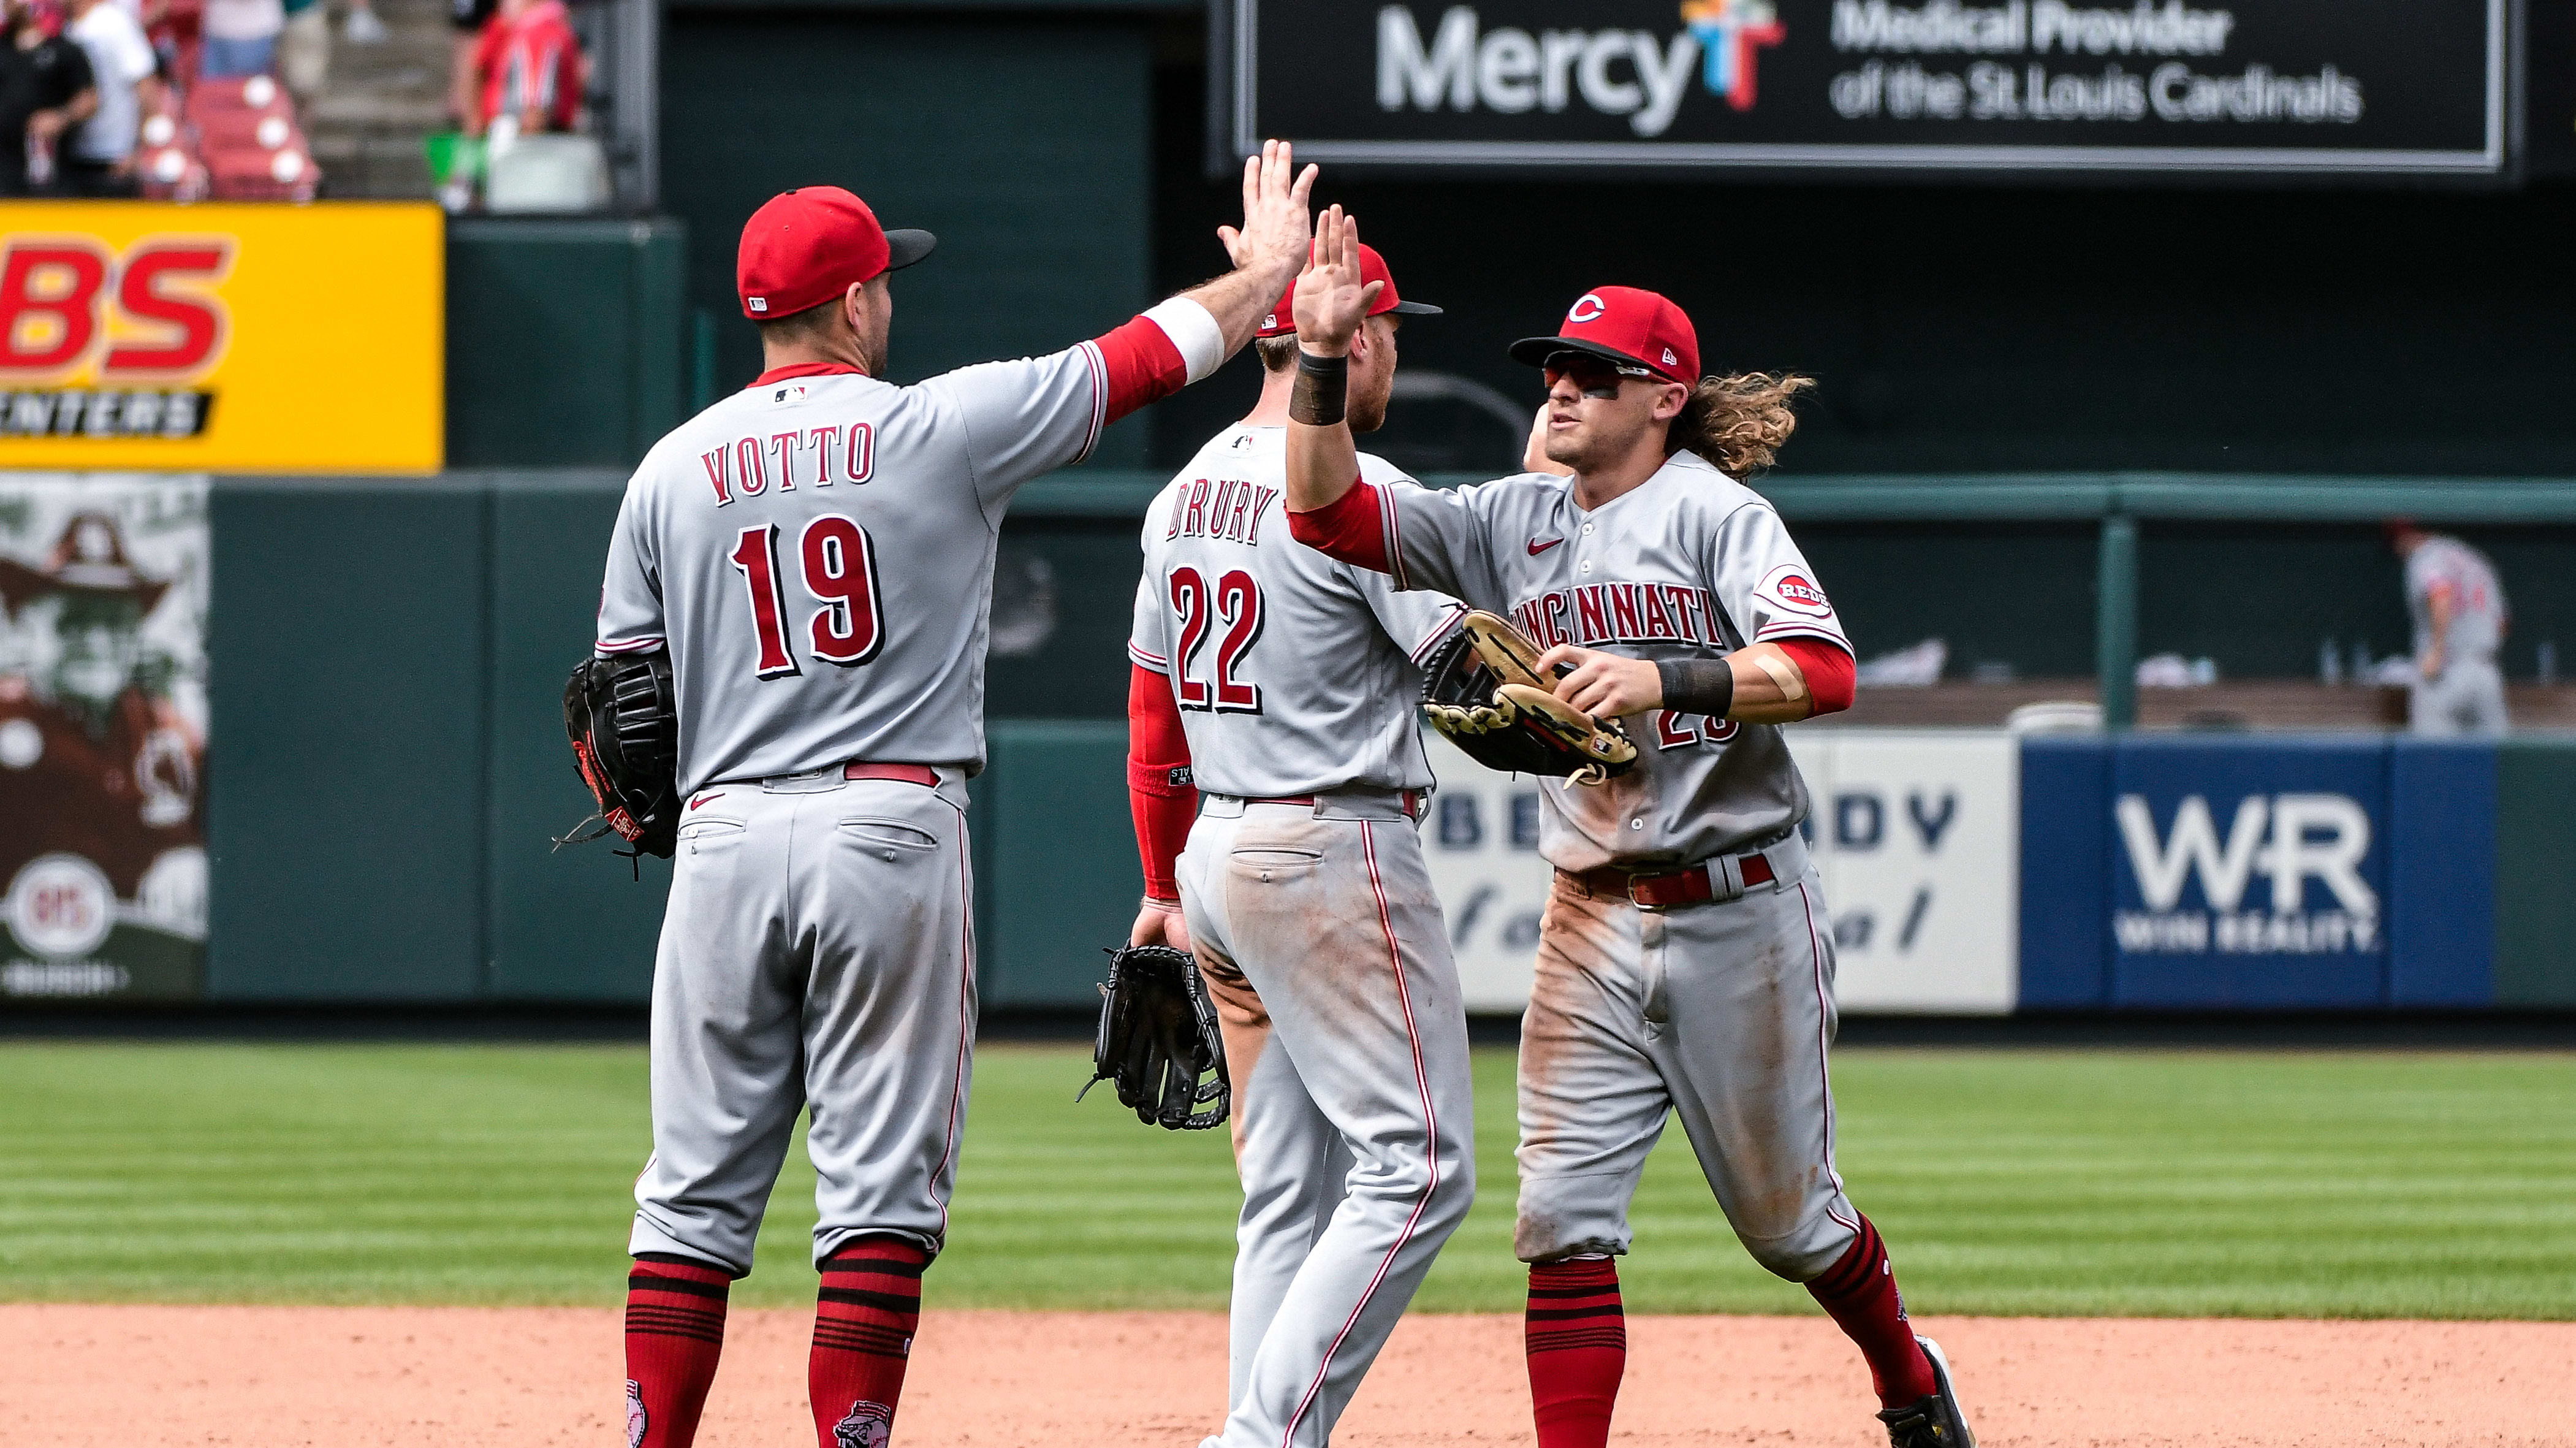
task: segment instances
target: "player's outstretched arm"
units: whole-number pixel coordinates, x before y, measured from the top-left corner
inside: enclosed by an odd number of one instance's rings
[[[1360,478],[1356,446],[1344,416],[1348,358],[1355,337],[1382,283],[1362,282],[1357,223],[1336,204],[1317,219],[1310,259],[1298,276],[1294,307],[1300,354],[1286,440],[1286,507],[1292,514],[1321,510],[1341,500]]]
[[[1265,142],[1261,154],[1246,159],[1242,185],[1244,226],[1218,229],[1234,264],[1233,271],[1180,294],[1205,309],[1217,324],[1228,359],[1250,341],[1261,320],[1308,259],[1309,197],[1318,168],[1295,169],[1291,144],[1284,141]]]

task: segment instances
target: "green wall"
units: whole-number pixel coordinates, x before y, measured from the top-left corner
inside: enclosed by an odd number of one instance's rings
[[[681,420],[682,329],[679,288],[684,228],[669,219],[461,219],[451,223],[448,241],[447,455],[449,467],[631,467],[660,435]]]
[[[867,200],[886,225],[927,227],[941,237],[933,258],[895,277],[891,375],[906,382],[976,361],[1054,351],[1120,323],[1150,301],[1148,108],[1152,87],[1152,22],[1141,18],[1058,19],[1037,15],[919,17],[839,8],[743,9],[677,5],[669,12],[662,54],[662,205],[687,224],[686,306],[714,322],[716,392],[740,386],[761,370],[756,330],[740,313],[732,281],[740,226],[774,193],[809,183],[847,186]],[[1143,461],[1143,422],[1133,420],[1108,430],[1094,458],[1106,464]]]

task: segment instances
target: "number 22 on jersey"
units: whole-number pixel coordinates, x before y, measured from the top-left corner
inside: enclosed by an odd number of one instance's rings
[[[1166,596],[1181,628],[1174,654],[1173,675],[1178,706],[1184,710],[1255,714],[1262,712],[1260,687],[1237,676],[1262,631],[1264,610],[1258,582],[1241,569],[1225,572],[1212,589],[1197,569],[1183,565],[1168,574]],[[1218,621],[1226,628],[1216,647],[1211,681],[1194,678],[1197,660]]]
[[[743,528],[729,560],[745,581],[758,648],[757,677],[767,680],[801,673],[788,636],[787,614],[802,607],[783,598],[781,562],[793,567],[804,594],[818,605],[801,619],[813,659],[846,667],[866,664],[877,656],[884,642],[883,611],[871,539],[863,527],[845,515],[827,512],[806,523],[787,559],[779,558],[777,524]]]

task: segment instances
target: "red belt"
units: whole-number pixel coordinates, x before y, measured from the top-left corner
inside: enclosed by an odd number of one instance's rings
[[[1306,796],[1248,798],[1243,801],[1247,804],[1283,805],[1312,808],[1318,801],[1316,796]],[[1407,789],[1401,792],[1401,807],[1408,818],[1419,819],[1421,815],[1422,796],[1419,791]]]
[[[1574,884],[1591,897],[1623,896],[1642,907],[1666,907],[1707,902],[1718,898],[1711,874],[1722,862],[1712,861],[1677,871],[1655,872],[1632,872],[1613,865],[1579,873],[1557,871],[1559,877]],[[1767,857],[1757,852],[1736,857],[1745,888],[1773,883],[1775,876]]]
[[[842,773],[845,780],[889,780],[936,788],[940,782],[937,770],[930,766],[918,764],[851,762],[844,765]]]

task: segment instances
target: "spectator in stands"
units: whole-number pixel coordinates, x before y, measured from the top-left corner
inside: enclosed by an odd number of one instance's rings
[[[139,194],[134,159],[144,112],[159,103],[158,59],[138,20],[117,0],[72,0],[67,36],[79,45],[91,67],[96,94],[96,110],[72,135],[59,167],[64,190],[76,196],[125,197]]]
[[[31,0],[7,0],[0,4],[0,26],[7,30],[7,42],[0,45],[0,196],[20,197],[51,191],[51,159],[60,136],[95,112],[98,100],[88,60],[78,44],[59,35],[56,17]],[[42,157],[42,169],[31,169],[31,161]]]
[[[204,38],[198,73],[205,78],[230,78],[273,73],[277,42],[286,22],[282,0],[205,0],[202,26]]]
[[[497,7],[496,0],[449,0],[453,43],[449,110],[459,130],[471,130],[480,110],[480,84],[477,67],[483,29],[491,22]]]
[[[276,74],[300,109],[309,107],[327,82],[331,42],[327,11],[321,0],[281,0],[285,18],[277,43]]]
[[[562,0],[501,0],[478,45],[474,70],[480,85],[479,105],[468,126],[468,134],[483,136],[505,120],[518,135],[576,129],[588,69]]]

